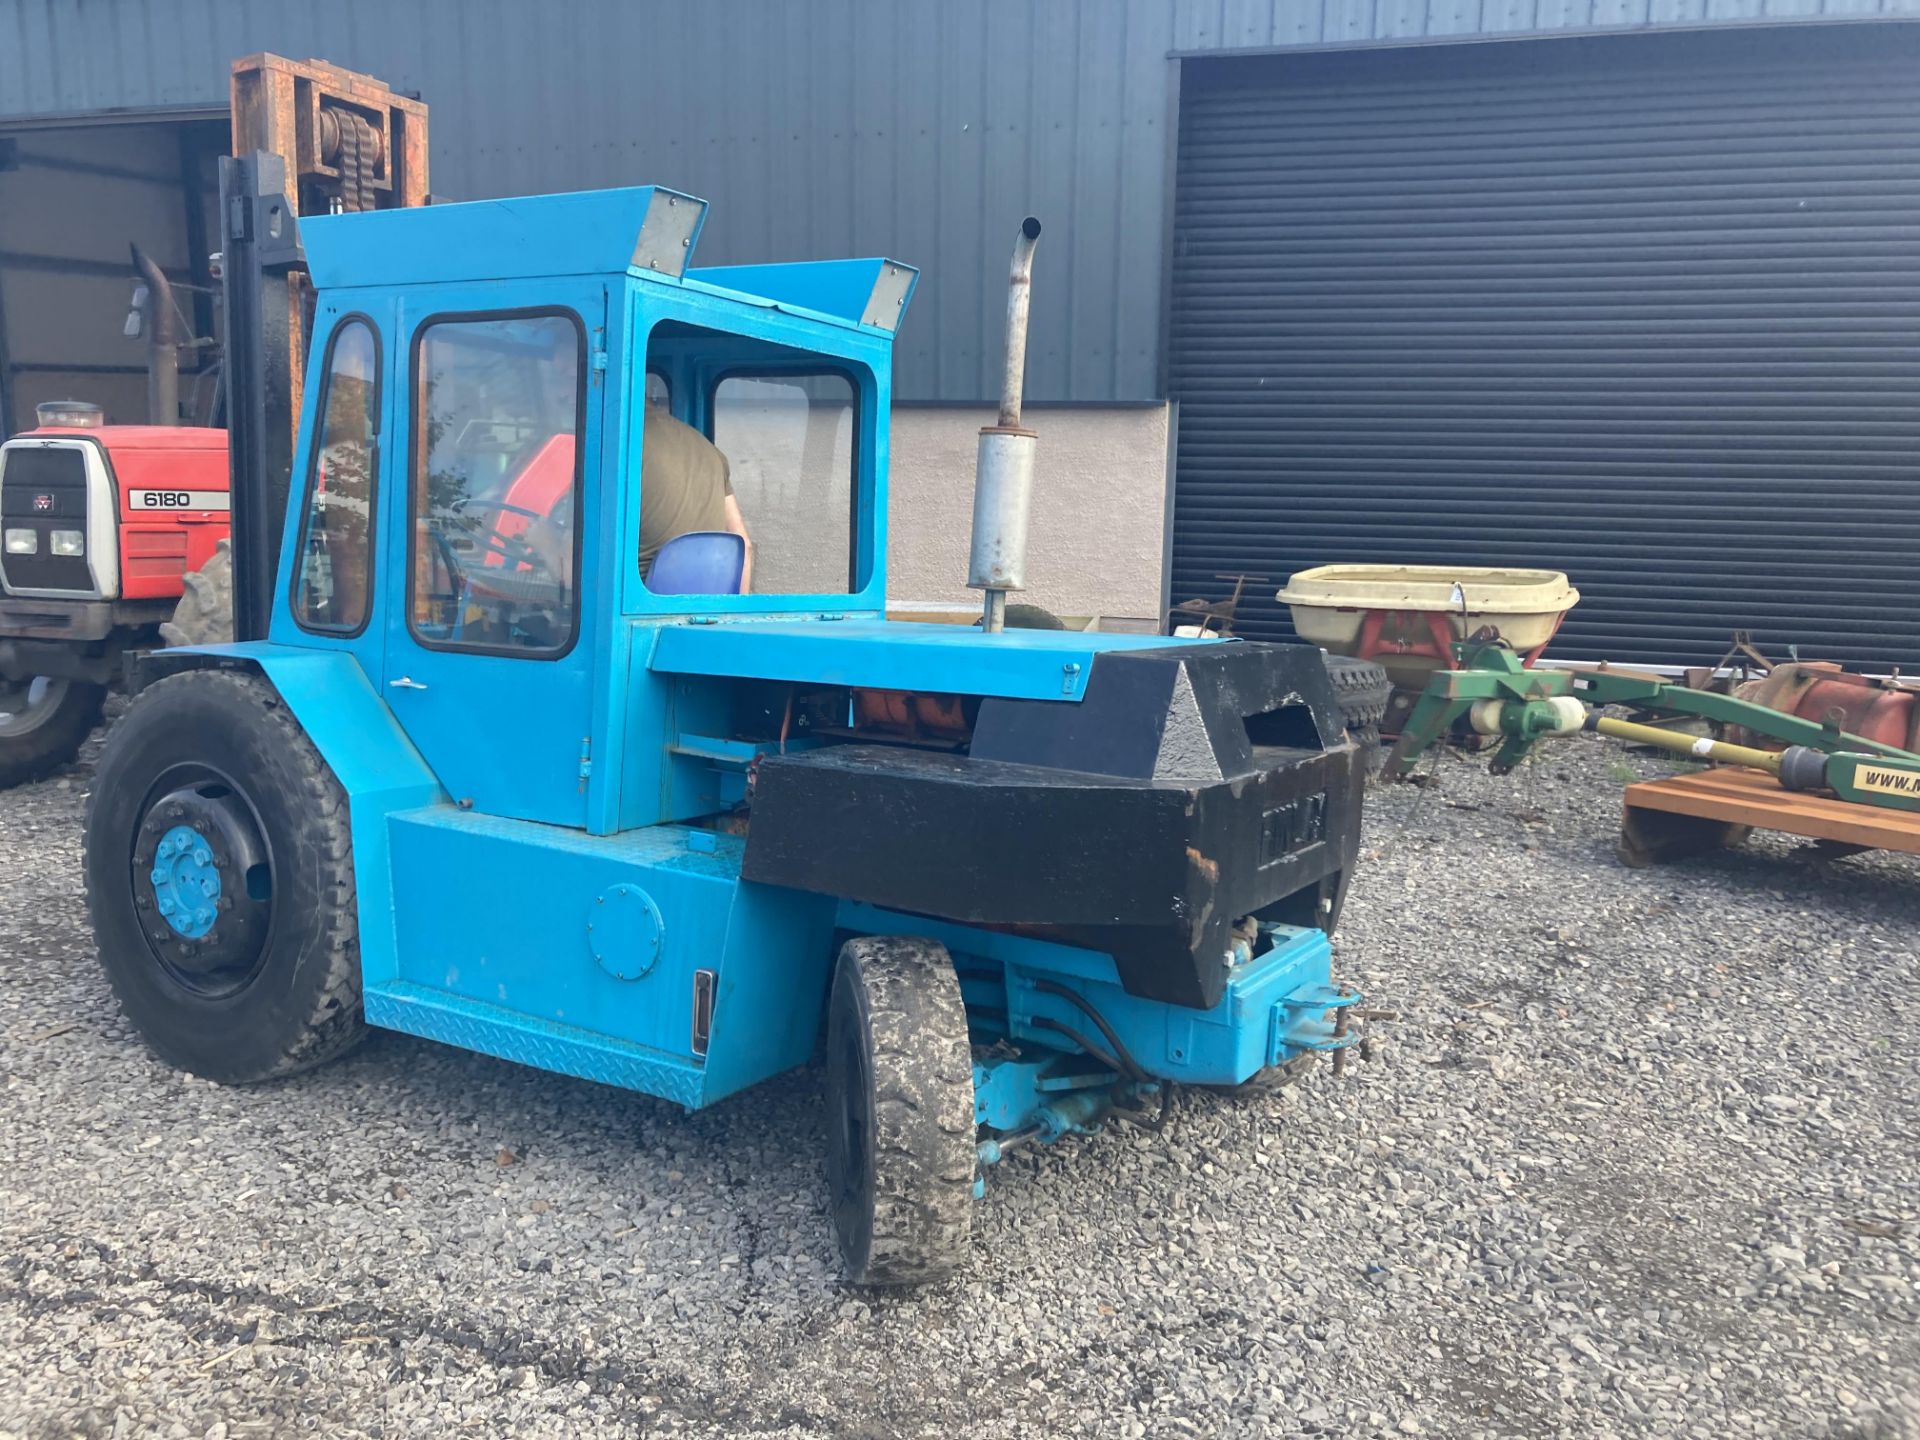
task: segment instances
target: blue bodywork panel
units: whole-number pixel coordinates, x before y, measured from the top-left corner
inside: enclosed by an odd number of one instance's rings
[[[689,257],[704,219],[705,201],[659,187],[643,186],[532,197],[503,198],[444,205],[304,217],[298,222],[313,285],[320,291],[624,273],[644,249],[645,232],[657,200],[669,199],[695,213],[690,243],[683,248]]]
[[[649,668],[659,673],[732,677],[1041,700],[1077,700],[1083,696],[1092,662],[1099,653],[1188,644],[1192,641],[1147,635],[1051,630],[1010,630],[991,637],[974,627],[849,618],[807,622],[771,621],[681,625],[663,629],[651,649]]]
[[[711,831],[661,825],[609,838],[435,806],[393,815],[389,822],[400,968],[393,982],[367,990],[369,1021],[517,1061],[664,1096],[694,1108],[801,1064],[811,1052],[832,958],[833,901],[738,882],[741,841]],[[695,1046],[696,971],[715,982],[710,1031],[702,1054]],[[514,885],[476,893],[470,877],[508,875]]]
[[[874,258],[812,262],[806,265],[769,264],[698,268],[688,272],[688,279],[732,292],[762,296],[772,305],[859,322],[870,314],[876,289],[884,284],[888,269],[901,273],[904,283],[896,285],[897,294],[890,308],[892,319],[879,327],[893,330],[907,307],[918,281],[918,272],[895,261]]]

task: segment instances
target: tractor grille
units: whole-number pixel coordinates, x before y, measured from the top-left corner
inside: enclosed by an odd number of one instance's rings
[[[8,534],[27,530],[36,537],[32,553],[11,553],[11,547],[0,548],[0,578],[8,591],[68,591],[89,596],[96,591],[86,552],[88,501],[85,455],[78,446],[13,445],[0,452],[0,522]],[[77,531],[82,538],[81,554],[66,556],[53,553],[54,531]]]

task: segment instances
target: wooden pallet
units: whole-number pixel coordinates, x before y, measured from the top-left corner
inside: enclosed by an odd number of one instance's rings
[[[1811,838],[1834,857],[1876,848],[1920,854],[1920,813],[1858,804],[1823,795],[1786,790],[1772,777],[1759,771],[1725,767],[1628,785],[1625,792],[1625,813],[1619,851],[1624,863],[1639,867],[1740,843],[1752,829],[1767,829]]]

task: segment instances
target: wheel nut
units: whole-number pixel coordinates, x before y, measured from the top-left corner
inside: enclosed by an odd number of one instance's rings
[[[169,899],[163,898],[159,901],[159,910],[162,915],[170,915],[174,912],[175,906],[173,901]]]
[[[156,885],[163,883],[166,877],[164,869],[157,867],[150,874],[151,881]]]
[[[209,863],[211,858],[210,852],[205,847],[194,849],[193,858],[195,863],[203,866]]]

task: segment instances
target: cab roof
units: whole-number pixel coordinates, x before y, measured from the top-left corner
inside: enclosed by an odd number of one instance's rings
[[[724,267],[688,268],[705,219],[706,201],[661,187],[644,186],[303,218],[298,224],[311,277],[320,290],[586,275],[619,276],[711,291],[845,325],[892,333],[904,313],[919,273],[913,267],[881,258]]]

